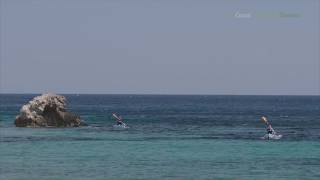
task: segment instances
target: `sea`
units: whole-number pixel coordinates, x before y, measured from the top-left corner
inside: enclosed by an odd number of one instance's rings
[[[15,116],[19,113],[21,106],[31,100],[37,94],[0,94],[0,180],[117,180],[128,179],[163,180],[171,179],[192,180],[212,179],[231,180],[266,180],[275,179],[298,180],[302,179],[320,180],[320,96],[248,96],[226,95],[86,95],[64,94],[68,101],[68,110],[77,114],[86,122],[87,126],[75,128],[19,128],[14,125]],[[276,132],[284,136],[279,140],[265,140],[261,138],[266,134],[266,126],[260,121],[261,116],[267,116]],[[120,114],[130,128],[126,129],[114,128],[115,120],[112,116],[114,112]]]

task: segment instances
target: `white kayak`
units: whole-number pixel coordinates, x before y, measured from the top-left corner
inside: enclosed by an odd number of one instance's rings
[[[113,128],[118,129],[127,129],[130,127],[128,126],[124,123],[120,124],[117,124],[113,125]]]
[[[277,140],[282,138],[282,135],[278,134],[265,134],[262,138],[262,139],[271,140]]]

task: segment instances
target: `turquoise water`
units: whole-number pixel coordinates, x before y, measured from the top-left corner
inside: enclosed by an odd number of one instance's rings
[[[17,128],[13,126],[13,120],[21,105],[30,99],[33,95],[1,95],[0,148],[0,179],[320,179],[320,131],[319,112],[320,100],[319,96],[297,97],[269,96],[153,96],[105,95],[67,96],[71,110],[78,113],[85,119],[89,126],[78,128],[55,128],[45,129]],[[259,119],[263,112],[267,113],[276,131],[284,135],[283,139],[276,141],[267,141],[259,139],[266,132]],[[109,115],[116,110],[122,114],[131,129],[125,130],[114,130],[112,126],[114,122]]]

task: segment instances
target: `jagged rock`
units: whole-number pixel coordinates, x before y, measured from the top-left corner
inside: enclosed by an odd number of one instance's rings
[[[16,127],[77,127],[85,124],[84,123],[80,118],[80,117],[70,112],[66,112],[66,99],[64,96],[53,94],[45,94],[36,97],[21,108],[20,113],[16,118],[15,123]]]

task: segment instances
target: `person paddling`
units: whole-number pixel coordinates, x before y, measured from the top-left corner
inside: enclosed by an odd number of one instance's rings
[[[265,116],[262,116],[261,119],[266,125],[266,129],[268,134],[276,134],[275,130],[272,128],[271,124],[270,124]]]
[[[111,114],[113,115],[114,118],[115,116],[117,123],[117,125],[124,125],[124,123],[122,117],[117,115],[116,113]]]

